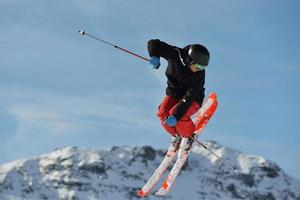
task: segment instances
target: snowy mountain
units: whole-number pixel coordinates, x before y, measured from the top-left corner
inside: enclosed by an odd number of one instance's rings
[[[125,147],[114,147],[105,151],[97,151],[75,147],[70,147],[58,149],[51,153],[36,158],[8,163],[0,166],[0,200],[19,199],[26,199],[30,200],[41,199],[83,200],[88,199],[114,200],[133,199],[141,199],[135,195],[138,188],[142,186],[160,163],[166,151],[162,150],[156,150],[149,146],[137,147],[123,146]],[[221,163],[205,149],[195,146],[186,166],[177,179],[174,186],[168,196],[163,198],[152,195],[144,199],[154,200],[159,199],[190,200],[198,199],[203,200],[237,199],[258,200],[300,200],[300,182],[289,176],[276,164],[259,156],[246,155],[232,149],[224,147],[214,142],[204,142],[209,148],[228,162],[239,167],[240,173],[236,176],[231,169]],[[156,191],[160,183],[154,190]]]

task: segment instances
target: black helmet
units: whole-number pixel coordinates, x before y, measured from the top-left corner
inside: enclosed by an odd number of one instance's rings
[[[206,47],[203,46],[199,44],[191,44],[188,50],[188,57],[187,59],[190,64],[196,63],[202,66],[207,66],[209,63],[210,56],[209,52]]]

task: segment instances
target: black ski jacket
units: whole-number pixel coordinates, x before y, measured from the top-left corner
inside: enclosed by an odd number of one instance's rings
[[[167,77],[167,83],[166,94],[171,97],[177,99],[182,99],[177,105],[174,115],[177,120],[179,120],[183,117],[194,100],[201,106],[203,102],[205,87],[204,89],[205,77],[205,70],[200,71],[196,73],[191,71],[187,64],[187,59],[189,46],[182,48],[170,45],[157,39],[153,39],[148,42],[148,52],[150,57],[154,56],[158,57],[162,57],[168,61],[168,65],[165,74]]]

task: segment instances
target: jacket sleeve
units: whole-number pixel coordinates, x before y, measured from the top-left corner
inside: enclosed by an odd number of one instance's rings
[[[174,53],[175,49],[173,47],[166,43],[161,41],[158,39],[152,39],[148,41],[148,52],[150,57],[154,56],[158,57],[162,57],[166,59],[167,61]]]
[[[174,115],[177,120],[180,120],[185,114],[197,96],[201,96],[201,98],[200,102],[202,103],[200,105],[201,107],[203,102],[204,96],[205,87],[204,89],[205,78],[205,75],[201,76],[198,73],[198,75],[193,82],[191,86],[187,91],[182,99],[177,105],[174,112]],[[203,71],[199,73],[205,73],[205,71]]]

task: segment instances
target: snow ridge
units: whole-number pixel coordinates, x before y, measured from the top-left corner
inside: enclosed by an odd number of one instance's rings
[[[75,147],[60,148],[51,153],[30,159],[11,162],[0,166],[0,200],[20,200],[51,199],[72,200],[99,199],[104,200],[141,199],[135,195],[137,190],[145,183],[162,160],[166,150],[156,150],[149,146],[136,147],[125,146],[121,147],[113,147],[109,150],[99,151]],[[213,141],[203,143],[225,160],[238,167],[240,171],[240,175],[235,175],[230,168],[224,165],[206,150],[201,147],[194,147],[186,166],[177,179],[169,195],[165,199],[186,200],[198,199],[205,200],[229,200],[236,199],[259,200],[300,200],[300,182],[286,174],[277,164],[260,156],[246,155],[238,151],[224,147]],[[152,195],[143,199],[155,200],[160,198]]]

